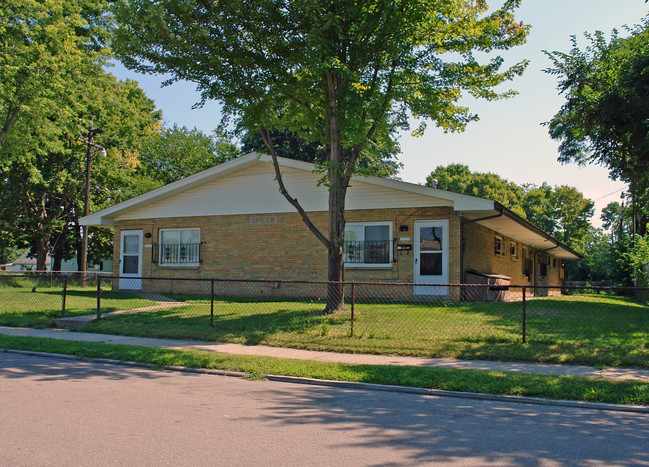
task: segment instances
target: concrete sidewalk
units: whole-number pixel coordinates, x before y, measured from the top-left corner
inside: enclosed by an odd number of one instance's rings
[[[460,369],[489,370],[506,372],[593,377],[620,380],[640,380],[649,382],[649,370],[617,368],[600,369],[584,366],[514,362],[472,361],[437,358],[430,358],[325,352],[263,346],[253,346],[225,343],[213,343],[183,340],[147,338],[75,332],[71,332],[63,329],[39,329],[4,327],[0,326],[0,334],[16,336],[27,336],[86,342],[95,342],[176,349],[197,350],[230,354],[251,355],[351,364],[413,366]]]

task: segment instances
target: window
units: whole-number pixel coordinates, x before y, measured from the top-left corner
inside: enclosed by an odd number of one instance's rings
[[[198,265],[200,262],[200,229],[161,229],[160,234],[159,259],[158,263],[162,265]]]
[[[524,276],[531,277],[533,270],[533,262],[532,257],[528,248],[523,246],[522,251],[522,271]]]
[[[510,245],[510,255],[512,259],[517,260],[518,258],[518,244],[514,241],[512,241]]]
[[[503,256],[505,255],[505,246],[504,241],[502,237],[496,236],[494,241],[495,253],[496,255]]]
[[[359,267],[380,267],[391,266],[392,256],[392,224],[388,222],[378,222],[374,223],[350,223],[346,225],[344,241],[344,260],[346,266]]]
[[[545,278],[547,275],[547,267],[548,269],[547,263],[543,262],[541,263],[540,264],[540,270],[539,274],[540,278]]]

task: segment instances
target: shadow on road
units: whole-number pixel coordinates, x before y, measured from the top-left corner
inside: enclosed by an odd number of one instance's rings
[[[493,462],[499,465],[547,465],[547,460],[573,465],[603,462],[619,465],[635,465],[649,463],[649,416],[640,414],[507,403],[370,391],[343,390],[319,387],[310,387],[297,398],[294,393],[278,390],[268,396],[279,401],[268,413],[265,422],[272,424],[322,424],[334,430],[348,430],[356,435],[349,441],[360,448],[391,446],[409,453],[408,463],[416,464],[460,461],[469,457],[479,456],[482,462]],[[358,440],[358,427],[365,428],[360,431],[362,439]]]
[[[609,465],[649,465],[649,415],[588,409],[542,406],[385,392],[241,380],[223,377],[152,371],[146,369],[78,361],[31,357],[6,353],[0,353],[0,379],[31,378],[40,381],[91,381],[108,386],[107,379],[120,381],[118,388],[110,389],[117,402],[122,387],[137,388],[137,396],[147,398],[148,391],[170,397],[164,410],[182,409],[182,414],[197,423],[200,417],[208,417],[210,428],[201,435],[207,440],[227,420],[229,428],[264,429],[266,433],[288,433],[317,432],[318,440],[294,438],[283,440],[289,446],[304,448],[300,443],[312,443],[332,454],[348,452],[349,448],[359,448],[370,452],[387,450],[401,458],[400,464],[412,465],[460,462],[473,465]],[[153,388],[147,381],[157,381]]]
[[[100,377],[107,378],[111,380],[126,380],[134,377],[138,378],[155,379],[162,377],[164,373],[149,370],[142,368],[108,364],[99,364],[77,360],[40,357],[33,357],[26,359],[24,355],[1,352],[0,357],[0,378],[14,378],[34,377],[37,381],[76,380],[82,380]]]

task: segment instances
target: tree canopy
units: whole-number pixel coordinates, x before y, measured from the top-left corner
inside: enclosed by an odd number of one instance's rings
[[[561,162],[597,163],[608,167],[611,177],[628,182],[631,196],[641,206],[645,206],[639,231],[646,232],[649,182],[649,71],[649,20],[646,19],[641,25],[627,31],[630,36],[621,38],[616,30],[608,42],[601,31],[585,35],[589,45],[583,50],[578,47],[577,38],[572,38],[573,47],[569,53],[557,52],[547,53],[554,65],[546,71],[558,77],[558,90],[565,95],[566,101],[549,123],[550,136],[561,142],[559,149]]]
[[[240,152],[238,148],[227,136],[220,132],[208,135],[195,128],[191,129],[174,125],[169,128],[163,128],[147,139],[141,146],[139,152],[140,171],[144,175],[160,184],[167,184],[237,157]]]
[[[0,218],[4,237],[10,238],[13,244],[28,246],[36,257],[39,269],[43,268],[46,254],[52,252],[57,270],[60,262],[73,256],[78,246],[78,219],[83,215],[85,174],[85,143],[79,139],[87,130],[91,114],[94,118],[94,124],[103,128],[105,133],[95,140],[107,149],[107,158],[96,157],[92,165],[92,182],[90,190],[90,211],[105,207],[147,190],[152,185],[135,172],[139,161],[137,150],[143,139],[157,132],[161,116],[154,104],[133,81],[120,81],[97,66],[88,66],[77,76],[80,80],[68,83],[67,96],[48,112],[22,119],[20,133],[11,133],[6,141],[11,143],[0,148],[0,154],[5,163],[0,163]],[[109,235],[95,229],[90,258],[98,260],[111,255]],[[47,136],[53,140],[46,146],[39,145],[39,137],[30,138],[24,136],[45,131],[33,125],[41,119],[48,120]]]
[[[472,172],[468,166],[461,164],[451,164],[445,167],[440,165],[428,176],[426,185],[430,186],[437,180],[437,188],[494,200],[516,213],[555,237],[578,252],[583,252],[583,243],[591,227],[590,221],[594,212],[594,204],[575,188],[563,185],[554,187],[544,183],[540,185],[528,184],[518,185],[492,173]]]
[[[323,164],[326,160],[327,155],[325,147],[317,143],[305,141],[289,130],[269,130],[270,138],[274,146],[275,156],[303,161],[319,165]],[[385,150],[371,154],[362,154],[357,163],[356,173],[366,175],[371,175],[388,178],[396,178],[402,165],[397,159],[399,147],[396,143],[391,150]],[[257,132],[246,132],[241,139],[241,152],[246,153],[255,151],[266,153],[268,149],[261,135]]]
[[[590,221],[594,213],[594,203],[575,188],[566,185],[552,186],[545,183],[539,186],[526,185],[523,206],[527,219],[579,253],[583,252],[583,242],[591,227]]]
[[[48,252],[54,258],[54,269],[60,269],[62,260],[78,255],[81,241],[79,219],[83,215],[84,203],[86,142],[83,138],[91,124],[104,130],[93,141],[106,149],[107,157],[95,157],[92,163],[89,205],[93,212],[237,156],[238,149],[220,133],[209,137],[195,129],[160,127],[161,113],[133,80],[120,81],[106,71],[106,59],[112,57],[107,42],[114,25],[108,0],[8,0],[0,5],[0,257],[10,258],[18,249],[29,248],[41,270]],[[89,241],[89,261],[97,261],[112,255],[112,233],[102,229],[92,229]]]
[[[527,217],[523,207],[524,192],[522,187],[501,177],[496,174],[490,173],[472,172],[466,164],[450,164],[446,166],[437,166],[433,172],[426,179],[426,186],[433,186],[435,179],[437,188],[450,191],[498,201],[504,206],[523,217]]]
[[[4,146],[8,134],[20,123],[22,118],[41,113],[57,107],[69,92],[69,84],[79,80],[87,66],[102,60],[107,56],[106,44],[111,24],[106,14],[107,0],[86,0],[82,2],[71,0],[5,0],[0,5],[0,147]],[[45,136],[40,139],[41,147],[45,146],[51,141]],[[22,124],[23,130],[30,125]]]
[[[305,141],[324,146],[327,159],[322,163],[329,189],[329,221],[326,235],[316,227],[298,202],[285,189],[277,161],[275,165],[280,191],[297,210],[309,229],[328,248],[329,280],[342,280],[345,196],[361,154],[378,154],[394,145],[394,130],[408,128],[410,114],[423,123],[416,129],[422,132],[427,120],[449,131],[459,131],[477,117],[458,103],[463,92],[490,100],[509,95],[509,91],[497,92],[493,88],[523,72],[525,62],[504,68],[500,56],[481,64],[473,52],[490,53],[524,43],[529,28],[513,18],[520,0],[505,0],[501,8],[490,11],[485,0],[389,0],[351,2],[338,0],[305,0],[297,2],[282,0],[223,0],[218,2],[162,0],[124,0],[117,2],[116,15],[119,25],[114,46],[127,67],[146,73],[169,73],[172,81],[184,79],[195,82],[203,98],[221,101],[226,117],[232,117],[240,128],[259,132],[274,159],[275,155],[271,130],[290,130]],[[342,295],[334,298],[330,287],[327,308],[342,306]]]

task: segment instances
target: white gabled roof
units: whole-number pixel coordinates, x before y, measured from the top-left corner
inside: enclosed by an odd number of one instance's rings
[[[219,215],[279,213],[296,211],[279,192],[271,157],[263,154],[250,153],[84,217],[79,222],[84,225],[114,226],[116,220]],[[443,206],[451,207],[471,221],[477,222],[503,234],[542,249],[556,247],[557,241],[531,224],[505,209],[507,215],[498,215],[504,208],[494,201],[400,181],[371,176],[357,176],[352,178],[346,201],[346,210]],[[278,158],[284,182],[291,196],[297,199],[307,212],[328,210],[326,187],[317,185],[322,174],[314,173],[315,166],[310,163],[283,158]],[[577,254],[562,245],[553,252],[557,257],[580,258]]]
[[[271,212],[294,211],[293,207],[278,193],[271,156],[250,153],[141,195],[97,212],[81,219],[81,225],[92,225],[113,226],[117,218],[129,218],[129,213],[141,212],[147,207],[195,190],[208,184],[213,184],[216,191],[220,188],[216,183],[228,177],[232,178],[235,174],[240,177],[239,186],[246,184],[243,189],[250,197],[257,196],[257,202],[276,194]],[[403,207],[423,205],[438,205],[454,206],[456,210],[476,210],[493,209],[494,201],[432,188],[405,182],[370,176],[366,177],[358,176],[353,178],[348,194],[347,209],[369,209],[387,206],[374,203],[369,200],[353,199],[357,187],[375,187],[379,190],[394,190],[394,194],[400,193],[404,199],[400,201]],[[314,173],[315,166],[309,163],[283,158],[278,158],[287,187],[291,195],[301,201],[310,197],[311,193],[317,193],[317,198],[326,201],[323,195],[327,187],[315,187],[320,176]],[[210,215],[194,204],[184,205],[183,215]],[[245,207],[232,206],[233,213],[241,214],[256,213]],[[259,197],[260,181],[272,192]],[[228,200],[232,204],[243,204],[242,198],[246,194],[239,193],[235,200]],[[319,206],[305,207],[305,211],[326,210],[326,204]],[[297,178],[305,178],[310,193],[306,193],[305,187]],[[173,210],[159,217],[175,217]],[[311,204],[318,205],[316,199]],[[227,186],[231,190],[237,187]],[[257,180],[265,175],[264,180]],[[199,196],[198,190],[193,195]],[[254,172],[248,169],[257,168]],[[221,191],[226,191],[224,186]]]

